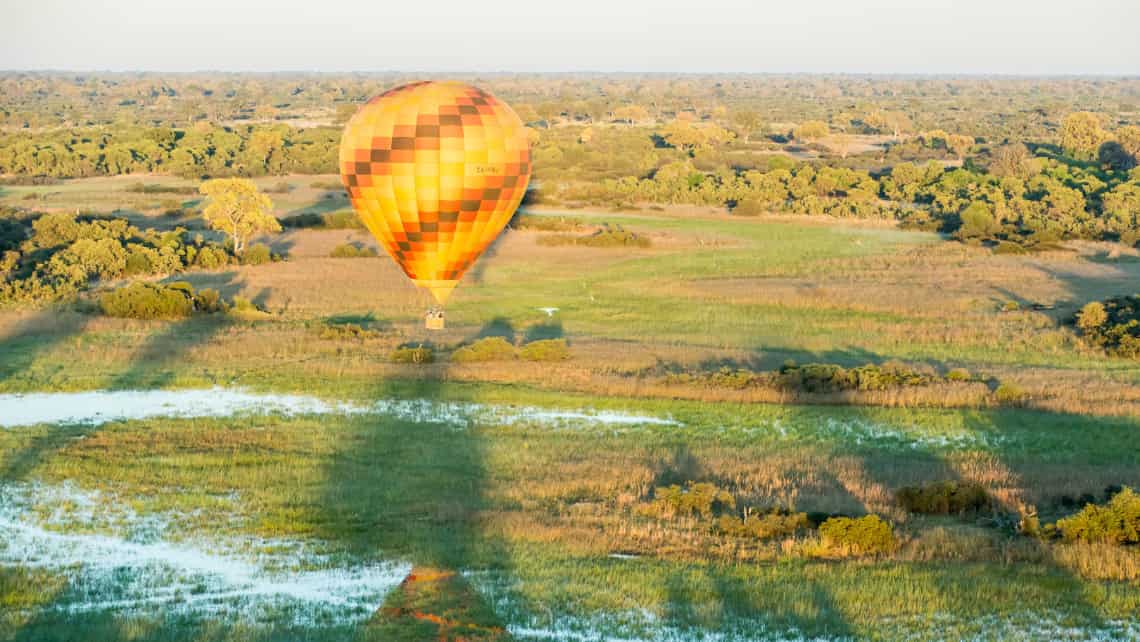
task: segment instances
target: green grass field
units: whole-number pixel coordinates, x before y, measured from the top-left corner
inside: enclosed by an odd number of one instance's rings
[[[616,222],[652,240],[647,249],[539,245],[543,231],[509,231],[468,276],[448,307],[448,330],[429,335],[420,317],[427,303],[386,258],[334,259],[327,254],[339,242],[369,242],[360,231],[291,230],[267,240],[290,253],[289,261],[172,277],[255,300],[271,313],[256,320],[207,315],[174,321],[113,320],[67,306],[0,311],[0,393],[208,388],[303,394],[369,411],[142,419],[0,427],[0,640],[683,639],[1130,639],[1140,637],[1140,552],[1131,547],[1040,540],[1016,534],[1016,514],[1033,511],[1045,522],[1076,512],[1082,494],[1100,499],[1109,485],[1140,486],[1140,365],[1086,348],[1064,322],[1087,301],[1136,291],[1140,260],[1093,243],[1038,255],[1003,256],[897,228],[800,219],[741,219],[714,212],[668,208],[631,212],[537,210],[591,225]],[[825,547],[814,530],[766,541],[720,535],[699,519],[658,519],[645,512],[655,486],[691,480],[715,482],[745,505],[835,515],[879,514],[894,524],[899,546],[883,555],[847,555]],[[811,395],[673,382],[665,371],[771,370],[788,359],[856,366],[899,359],[940,373],[966,367],[977,379],[904,391]],[[992,515],[928,516],[903,511],[894,494],[903,487],[947,480],[980,483],[997,505]],[[64,209],[83,203],[135,212],[139,224],[168,221],[121,188],[138,180],[95,180],[32,188],[6,187],[2,200],[16,203],[28,189],[52,192],[42,203]],[[568,339],[572,357],[564,362],[452,363],[449,352],[478,336]],[[274,196],[281,213],[325,208],[315,177],[293,177],[296,190]],[[426,343],[438,350],[433,365],[390,363],[393,348]],[[364,338],[321,334],[345,319],[375,331]],[[994,395],[998,383],[1017,385],[1025,397],[1011,405]],[[421,583],[395,588],[409,569],[435,569]]]

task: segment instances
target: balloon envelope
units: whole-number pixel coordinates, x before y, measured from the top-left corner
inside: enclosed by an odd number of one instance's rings
[[[339,157],[342,178],[354,208],[370,232],[417,285],[427,288],[442,305],[462,276],[507,224],[524,196],[530,177],[530,153],[526,128],[511,108],[486,92],[460,82],[416,82],[395,88],[369,100],[347,123],[342,138]]]

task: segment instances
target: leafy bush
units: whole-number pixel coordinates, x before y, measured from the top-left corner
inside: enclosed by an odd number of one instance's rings
[[[217,290],[210,288],[205,288],[198,291],[194,296],[194,302],[195,308],[200,312],[207,313],[226,312],[228,307]]]
[[[1140,359],[1140,294],[1129,296],[1114,297],[1101,302],[1092,302],[1084,306],[1076,317],[1076,325],[1086,342],[1104,349],[1111,354],[1134,359]]]
[[[760,199],[756,198],[745,198],[738,201],[731,211],[732,214],[742,216],[756,216],[768,213],[772,209],[771,204]]]
[[[743,518],[731,515],[721,515],[716,522],[716,530],[726,535],[738,537],[749,537],[763,540],[794,535],[798,531],[805,530],[810,527],[810,522],[806,513],[781,510],[774,510],[760,515],[752,514],[746,514]]]
[[[1118,544],[1140,544],[1140,494],[1125,486],[1104,505],[1088,504],[1077,515],[1056,521],[1056,527],[1067,541],[1102,542]]]
[[[379,337],[381,333],[375,330],[366,328],[358,324],[352,323],[327,323],[320,328],[320,338],[325,339],[343,340],[350,339],[361,341]]]
[[[970,511],[979,511],[991,507],[991,499],[983,485],[971,482],[943,481],[921,486],[901,488],[896,494],[896,499],[903,508],[911,513],[930,514],[958,514]]]
[[[517,230],[529,230],[551,232],[563,232],[580,230],[584,225],[580,220],[568,217],[527,214],[518,213],[512,220],[510,226]]]
[[[230,305],[227,310],[231,315],[248,319],[256,319],[268,316],[268,312],[260,306],[244,297],[238,296],[234,296]]]
[[[406,346],[398,348],[391,353],[390,360],[396,363],[412,363],[421,364],[434,362],[434,352],[432,348],[420,345],[415,347]]]
[[[299,214],[281,219],[280,223],[283,227],[292,228],[333,229],[364,229],[364,224],[353,210],[339,210],[331,212],[317,213],[310,212]]]
[[[205,269],[215,269],[226,266],[230,261],[231,257],[230,254],[220,247],[211,247],[207,246],[199,249],[194,253],[193,261],[193,265]]]
[[[901,363],[889,361],[880,365],[870,364],[849,369],[833,364],[805,364],[801,366],[791,363],[786,364],[780,368],[777,383],[781,387],[812,392],[829,392],[849,390],[882,390],[899,387],[927,385],[934,382],[936,378],[933,373],[921,371]]]
[[[244,265],[260,265],[272,262],[275,258],[270,249],[267,245],[260,243],[250,245],[241,256],[241,263]]]
[[[895,548],[896,542],[892,525],[876,515],[868,515],[859,518],[833,517],[828,519],[820,525],[819,530],[822,540],[827,546],[849,552],[864,554],[887,552]]]
[[[455,362],[476,362],[506,360],[511,360],[517,357],[516,347],[502,337],[485,337],[469,345],[461,347],[452,354],[451,360]]]
[[[688,482],[684,487],[673,485],[655,488],[654,500],[650,507],[652,513],[662,518],[693,517],[709,518],[722,511],[735,509],[736,503],[732,495],[710,483],[698,483]]]
[[[947,381],[956,382],[964,382],[969,381],[973,378],[970,372],[964,368],[954,368],[947,372],[945,376]]]
[[[1021,406],[1027,401],[1027,393],[1021,388],[1015,384],[1009,383],[1001,383],[994,392],[995,398],[1000,404],[1010,406]]]
[[[337,246],[331,251],[329,256],[333,258],[357,258],[374,257],[378,255],[374,248],[366,246],[360,247],[350,243],[345,243]]]
[[[187,284],[176,284],[166,285],[137,282],[103,294],[99,300],[99,306],[104,315],[115,317],[145,319],[177,318],[190,316],[194,310],[194,300],[192,291]]]
[[[518,353],[519,358],[530,361],[555,361],[564,360],[570,358],[569,348],[565,339],[543,339],[530,342],[522,346]]]

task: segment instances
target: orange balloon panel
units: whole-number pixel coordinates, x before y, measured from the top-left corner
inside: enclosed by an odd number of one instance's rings
[[[416,284],[429,289],[442,305],[462,276],[511,219],[525,193],[530,177],[530,154],[526,128],[509,106],[478,88],[456,82],[418,82],[397,87],[369,100],[345,126],[339,156],[342,178],[356,211],[373,235]]]

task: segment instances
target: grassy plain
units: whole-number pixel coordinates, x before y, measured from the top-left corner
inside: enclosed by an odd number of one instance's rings
[[[1064,498],[1101,494],[1110,484],[1140,485],[1140,366],[1085,348],[1062,322],[1086,301],[1135,291],[1140,269],[1136,254],[1090,243],[1047,254],[1005,256],[886,226],[786,218],[735,218],[714,210],[667,208],[617,212],[538,210],[540,215],[620,224],[652,239],[650,248],[541,247],[536,231],[509,231],[469,275],[449,306],[447,331],[429,335],[419,318],[428,303],[386,258],[330,259],[337,243],[370,241],[359,231],[292,230],[270,239],[290,260],[173,277],[253,299],[273,313],[260,321],[201,316],[167,323],[109,319],[66,308],[0,311],[0,392],[232,386],[350,400],[404,399],[569,409],[619,410],[678,421],[678,425],[560,426],[537,421],[502,423],[474,415],[457,425],[385,415],[166,419],[0,430],[0,477],[7,488],[71,484],[97,493],[102,510],[166,516],[173,541],[234,537],[256,542],[293,538],[341,560],[398,560],[461,572],[461,588],[435,601],[475,600],[458,611],[486,626],[444,635],[496,637],[504,624],[520,639],[594,639],[601,634],[637,639],[797,637],[908,639],[1087,637],[1116,638],[1139,634],[1140,554],[1135,549],[1039,542],[985,519],[911,516],[893,501],[899,487],[944,479],[981,482],[1006,513],[1035,510],[1046,520],[1072,512]],[[81,626],[87,639],[420,639],[437,635],[438,624],[380,609],[359,623],[301,626],[272,612],[252,621],[166,614],[160,609],[71,611],[83,598],[65,575],[28,566],[0,568],[0,640],[70,639]],[[901,547],[882,558],[836,559],[810,534],[761,543],[716,535],[696,521],[653,520],[638,511],[655,485],[681,479],[714,481],[748,505],[850,515],[876,512],[896,523]],[[776,368],[787,359],[854,366],[897,359],[945,372],[959,366],[978,376],[973,382],[874,392],[808,393],[761,387],[725,388],[670,379],[667,373]],[[165,196],[122,192],[131,183],[178,183],[157,176],[6,188],[3,199],[18,202],[29,189],[50,193],[37,207],[128,209],[138,221],[172,223],[152,206]],[[573,357],[563,363],[449,363],[448,351],[479,336],[568,339]],[[312,183],[333,177],[294,177],[295,190],[273,196],[281,213],[338,209],[346,204]],[[389,363],[392,348],[421,342],[436,346],[441,359],[432,365]],[[327,324],[349,321],[376,331],[363,338],[323,336]],[[1027,395],[1014,408],[993,394],[998,383],[1016,384]],[[43,515],[68,514],[67,502],[39,507]]]

